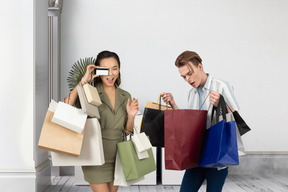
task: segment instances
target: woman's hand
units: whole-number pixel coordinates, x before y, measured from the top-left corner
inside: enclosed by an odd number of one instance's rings
[[[130,104],[130,99],[129,97],[126,105],[126,108],[128,116],[129,117],[133,117],[134,119],[136,115],[139,110],[139,108],[138,99],[133,98],[132,102]]]
[[[91,80],[91,74],[98,66],[93,65],[95,64],[91,64],[89,65],[88,65],[86,69],[86,73],[84,75],[81,80],[81,83],[82,85],[88,82],[89,82],[94,79],[94,78],[100,76],[98,75],[93,75]]]
[[[170,93],[163,92],[160,94],[163,99],[163,100],[167,105],[170,104],[173,109],[178,109],[178,107],[175,102],[172,94]]]
[[[211,92],[210,90],[210,100],[209,100],[212,105],[216,107],[217,107],[219,102],[220,96],[221,95],[217,92],[212,90]]]

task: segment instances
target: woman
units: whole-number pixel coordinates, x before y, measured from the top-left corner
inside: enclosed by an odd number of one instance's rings
[[[191,109],[199,109],[203,102],[204,102],[202,109],[207,110],[209,109],[210,103],[215,106],[217,106],[219,102],[220,94],[223,96],[227,104],[236,110],[239,110],[238,104],[234,95],[233,89],[231,85],[227,82],[215,78],[208,74],[204,72],[202,62],[202,60],[198,54],[192,51],[186,51],[179,55],[175,62],[175,64],[181,76],[186,82],[192,86],[192,88],[189,93],[188,100],[190,110]],[[228,174],[228,168],[220,169],[215,168],[211,168],[195,167],[197,168],[187,169],[184,175],[181,186],[180,192],[197,192],[201,186],[205,178],[207,182],[207,192],[221,192],[226,178]],[[173,109],[178,109],[178,108],[171,93],[165,93],[161,93],[161,94],[165,103],[170,103]],[[211,124],[211,112],[208,111],[207,120],[207,128],[210,128]],[[206,98],[209,93],[209,102],[205,102],[205,98]],[[210,111],[211,111],[212,107],[210,107]]]
[[[103,51],[98,54],[96,60],[95,65],[88,65],[86,72],[79,84],[83,84],[91,81],[92,77],[94,80],[94,84],[97,89],[102,102],[102,103],[98,108],[100,115],[99,122],[101,126],[105,163],[103,166],[82,166],[85,180],[89,183],[93,191],[94,192],[115,192],[118,190],[118,186],[113,185],[114,176],[115,160],[117,148],[117,143],[122,141],[122,136],[123,132],[129,133],[133,131],[134,124],[134,120],[139,108],[137,99],[133,98],[134,99],[130,102],[131,95],[127,92],[119,88],[121,82],[120,73],[120,59],[116,53],[107,51]],[[76,86],[65,100],[66,104],[69,100],[69,105],[74,105],[78,99],[78,95]],[[95,75],[91,76],[92,71],[98,67],[108,67],[109,71],[108,75],[103,76]]]

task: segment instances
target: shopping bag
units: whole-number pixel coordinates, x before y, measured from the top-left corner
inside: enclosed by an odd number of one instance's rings
[[[113,186],[129,186],[136,183],[141,181],[144,180],[144,176],[140,177],[136,179],[126,180],[124,174],[120,158],[119,153],[120,152],[117,152],[115,162],[114,180]]]
[[[182,170],[197,167],[199,163],[200,159],[202,145],[203,141],[203,137],[206,129],[207,114],[207,110],[200,110],[184,109],[182,110],[167,110],[164,112],[165,142],[165,169],[172,170]]]
[[[73,131],[81,134],[84,129],[87,118],[87,114],[82,111],[82,110],[60,101],[57,105],[57,107],[53,116],[52,121],[53,122]]]
[[[38,143],[38,148],[50,151],[56,152],[63,153],[74,156],[79,156],[80,154],[81,149],[83,141],[84,132],[80,134],[66,128],[57,124],[52,122],[51,120],[54,114],[57,104],[54,100],[52,100],[47,111],[43,124],[40,136]]]
[[[152,146],[159,147],[164,147],[164,110],[171,110],[172,108],[170,107],[161,105],[161,102],[160,95],[157,103],[150,102],[152,101],[147,101],[144,111],[140,129],[140,132],[145,132],[147,136],[149,136]]]
[[[88,103],[88,101],[85,95],[83,87],[79,85],[78,87],[77,85],[77,90],[81,106],[83,112],[85,113],[91,117],[98,117],[96,118],[100,119],[99,110],[98,112],[98,107],[92,104]]]
[[[136,127],[134,125],[134,133],[135,134],[131,135],[131,139],[135,149],[138,159],[142,159],[149,158],[149,154],[148,154],[147,150],[152,149],[152,146],[148,138],[144,132],[143,132],[139,134]]]
[[[75,157],[64,154],[53,152],[51,152],[52,161],[52,165],[55,166],[84,166],[103,165],[105,162],[103,148],[102,138],[101,131],[101,127],[97,118],[88,118],[86,124],[86,126],[84,132],[84,137],[81,152],[79,156]]]
[[[227,122],[225,114],[227,114],[226,104],[222,95],[220,95],[219,103],[217,107],[213,107],[211,120],[213,120],[214,111],[216,111],[216,123],[207,130],[206,134],[206,138],[204,142],[204,146],[202,156],[199,165],[201,167],[212,167],[217,168],[226,167],[234,165],[239,165],[239,161],[236,130],[236,125],[235,121]],[[219,117],[223,115],[223,120],[219,121]]]
[[[134,128],[134,133],[131,137],[131,139],[136,149],[136,151],[140,152],[140,153],[148,150],[149,149],[153,148],[152,147],[151,143],[147,136],[144,132],[140,133],[138,133],[137,128]]]
[[[241,136],[250,131],[251,130],[250,128],[243,119],[238,112],[232,109],[231,108],[229,105],[227,105],[230,110],[231,111],[232,111],[233,116],[235,120],[237,127],[239,131],[240,136]]]
[[[237,126],[237,122],[236,125],[236,130],[237,142],[238,152],[238,156],[242,156],[246,154],[245,151],[244,145],[240,134],[239,130]],[[231,121],[235,121],[234,117],[232,113],[228,113],[227,112],[226,117],[227,122]],[[223,118],[222,119],[220,118],[219,120],[222,120]]]
[[[149,158],[147,158],[139,160],[136,153],[134,146],[131,140],[127,140],[129,141],[124,141],[117,144],[117,149],[118,149],[124,174],[126,180],[136,179],[141,177],[151,172],[156,170],[156,166],[154,156],[151,149],[148,150]]]
[[[96,106],[100,106],[102,103],[96,87],[93,86],[87,83],[83,85],[84,92],[86,96],[88,103],[92,104]]]
[[[236,125],[236,130],[237,142],[238,152],[238,156],[242,156],[246,154],[245,151],[244,145],[242,140],[241,135],[239,131],[240,129],[238,127],[237,122]],[[226,120],[227,122],[231,121],[235,121],[233,109],[226,103],[226,107],[227,106],[225,111],[227,112],[226,115]],[[223,115],[219,117],[219,121],[223,120],[223,117],[224,113]],[[230,109],[230,112],[228,112],[228,109]],[[213,121],[216,121],[214,117]],[[216,122],[212,123],[215,124],[215,123]]]

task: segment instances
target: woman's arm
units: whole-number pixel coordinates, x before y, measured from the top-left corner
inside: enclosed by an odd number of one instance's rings
[[[87,82],[90,82],[91,80],[91,74],[94,69],[98,67],[92,64],[91,64],[87,66],[86,72],[84,76],[83,76],[81,80],[76,86],[69,94],[67,97],[66,97],[64,102],[70,105],[74,106],[74,105],[76,101],[78,96],[77,87],[79,85],[83,85]],[[96,77],[100,75],[93,75],[92,80]]]
[[[126,108],[128,117],[125,129],[126,134],[127,133],[131,133],[133,131],[134,125],[134,120],[137,113],[139,109],[138,99],[133,98],[132,102],[130,104],[130,100],[129,97],[127,103]]]

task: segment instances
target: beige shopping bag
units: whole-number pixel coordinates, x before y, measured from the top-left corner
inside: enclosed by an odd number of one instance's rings
[[[57,124],[52,122],[51,120],[54,114],[55,107],[57,104],[56,102],[52,100],[47,111],[45,119],[42,128],[38,144],[38,148],[46,150],[51,151],[68,154],[69,155],[75,156],[79,156],[80,154],[81,149],[83,141],[84,132],[80,134],[66,128]]]
[[[93,86],[87,83],[83,85],[83,87],[88,103],[92,104],[96,106],[100,106],[102,103],[96,87]]]
[[[103,147],[101,129],[99,122],[97,118],[88,118],[87,121],[85,129],[84,138],[80,155],[78,157],[74,157],[64,154],[53,152],[51,152],[52,160],[52,165],[55,166],[83,166],[98,165],[102,165],[105,163]]]
[[[80,102],[83,113],[84,112],[90,116],[91,117],[98,117],[96,118],[100,119],[99,110],[98,112],[98,107],[92,104],[88,103],[88,101],[86,97],[84,92],[84,88],[83,87],[79,85],[78,87],[77,85],[77,89]]]

